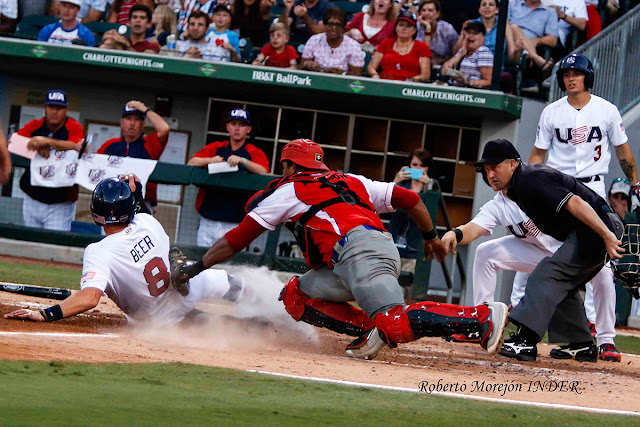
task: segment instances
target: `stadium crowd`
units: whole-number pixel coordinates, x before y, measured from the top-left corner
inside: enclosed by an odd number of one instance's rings
[[[485,88],[490,86],[496,48],[499,0],[372,0],[368,2],[315,0],[0,0],[0,34],[43,41],[202,59],[208,61],[241,62],[256,65],[365,76],[375,78],[427,82]],[[551,73],[553,64],[578,45],[594,36],[621,14],[617,0],[510,0],[504,42],[501,90],[514,93],[514,75],[521,73],[536,85]]]

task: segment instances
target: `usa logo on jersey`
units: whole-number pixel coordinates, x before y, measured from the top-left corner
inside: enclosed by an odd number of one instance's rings
[[[585,126],[587,125],[576,128],[567,128],[563,129],[555,128],[555,135],[558,141],[564,143],[569,143],[576,145],[583,143],[588,143],[593,141],[602,142],[603,135],[599,126]]]

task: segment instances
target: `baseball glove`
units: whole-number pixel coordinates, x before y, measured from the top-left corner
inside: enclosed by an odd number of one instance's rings
[[[189,266],[189,262],[179,246],[174,246],[170,248],[169,256],[171,283],[182,296],[186,296],[189,294],[188,279],[188,275],[184,273],[184,269]]]
[[[635,299],[640,299],[640,225],[636,224],[627,224],[621,240],[622,246],[625,250],[624,256],[620,259],[611,262],[611,267],[615,278],[621,281],[629,290]]]

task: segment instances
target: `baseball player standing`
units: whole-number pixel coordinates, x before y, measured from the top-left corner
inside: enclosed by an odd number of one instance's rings
[[[223,298],[235,302],[242,293],[242,282],[221,270],[209,270],[189,283],[184,296],[170,284],[169,261],[170,255],[169,238],[158,221],[148,213],[136,213],[137,209],[145,210],[140,183],[132,174],[121,179],[109,178],[101,181],[93,191],[91,206],[92,213],[95,223],[104,227],[106,237],[98,242],[87,246],[84,253],[81,289],[57,305],[38,311],[19,309],[5,315],[5,318],[52,322],[93,309],[99,302],[101,296],[106,293],[126,315],[130,322],[156,327],[177,324],[186,318],[193,318],[204,313],[194,309],[197,302],[209,298]]]
[[[606,194],[604,178],[608,171],[611,156],[610,145],[613,145],[621,167],[630,182],[632,193],[637,195],[640,189],[634,157],[627,142],[627,138],[619,111],[613,104],[589,92],[594,82],[594,72],[592,64],[585,56],[578,54],[570,54],[562,60],[557,73],[557,80],[560,88],[567,91],[567,95],[546,107],[542,112],[536,134],[536,142],[529,159],[530,164],[543,163],[548,150],[547,165],[576,178],[606,200]],[[587,285],[586,312],[596,316],[591,322],[596,324],[600,358],[607,360],[620,361],[621,357],[614,344],[615,330],[615,289],[612,271],[606,268],[593,279],[593,283]],[[561,347],[552,353],[552,357],[561,358],[570,357],[568,348]]]
[[[369,180],[362,176],[333,172],[323,163],[324,152],[316,142],[300,138],[284,145],[281,157],[284,177],[271,182],[266,190],[255,195],[247,205],[248,214],[240,224],[215,242],[202,259],[190,266],[171,263],[172,282],[179,286],[214,265],[230,258],[267,230],[272,230],[282,222],[293,232],[312,270],[300,277],[294,276],[284,288],[280,297],[288,313],[296,320],[357,337],[346,349],[349,356],[371,359],[386,345],[394,346],[426,336],[441,336],[456,333],[479,332],[481,346],[492,354],[499,349],[507,313],[507,305],[497,302],[471,307],[443,304],[427,301],[406,306],[398,280],[400,265],[399,253],[390,234],[384,228],[378,214],[404,208],[424,235],[425,255],[442,259],[446,251],[436,233],[427,209],[417,193],[393,184]],[[355,300],[362,309],[348,303]]]

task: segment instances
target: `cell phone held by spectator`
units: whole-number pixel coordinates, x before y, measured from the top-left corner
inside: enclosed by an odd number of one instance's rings
[[[421,169],[408,168],[404,170],[406,171],[404,172],[410,172],[411,174],[411,179],[416,179],[416,180],[421,178],[423,174],[423,170]]]

